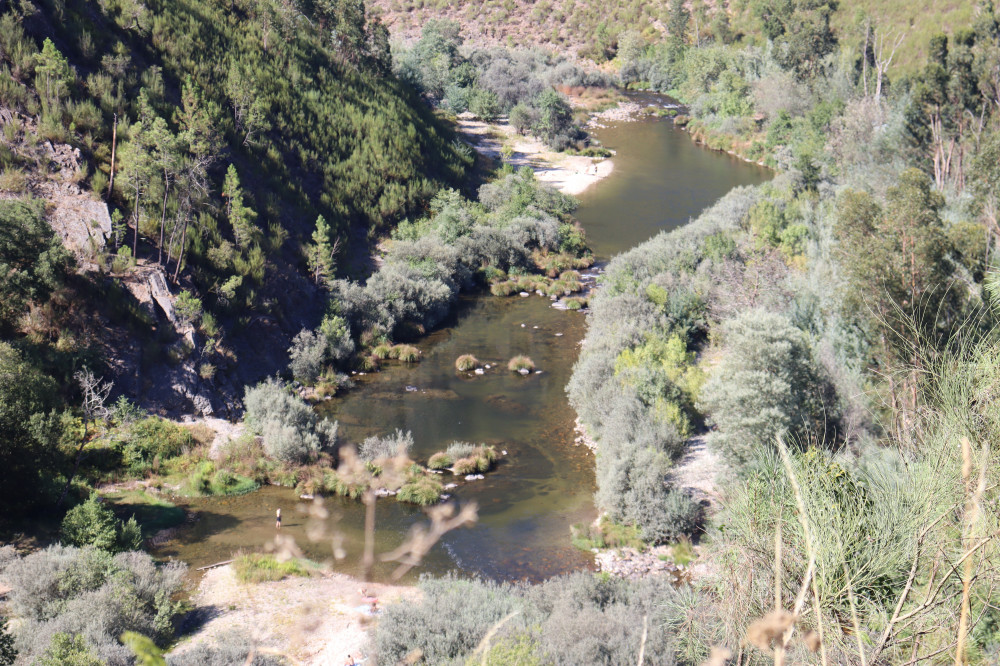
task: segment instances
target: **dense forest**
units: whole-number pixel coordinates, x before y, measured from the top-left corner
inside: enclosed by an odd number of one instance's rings
[[[905,29],[877,10],[844,19],[850,3],[760,0],[709,6],[705,3],[563,7],[571,33],[589,36],[581,52],[602,70],[550,53],[479,44],[456,22],[431,20],[418,39],[390,44],[388,28],[359,1],[289,3],[41,0],[3,6],[0,20],[0,462],[4,536],[35,529],[29,554],[1,546],[0,663],[81,664],[284,663],[237,636],[162,662],[185,612],[183,565],[157,563],[139,549],[155,530],[185,520],[182,509],[141,490],[137,515],[117,515],[92,490],[105,481],[147,480],[189,496],[236,495],[270,484],[357,499],[374,508],[375,490],[389,488],[399,503],[434,506],[443,496],[442,467],[487,473],[497,461],[495,447],[457,443],[424,462],[412,460],[413,436],[400,430],[343,448],[337,425],[307,402],[351,388],[351,373],[421,360],[415,341],[442,323],[464,290],[572,295],[593,258],[573,214],[576,203],[506,163],[485,171],[448,125],[457,113],[508,122],[559,150],[588,150],[580,119],[557,88],[611,85],[669,93],[684,104],[674,123],[699,143],[770,167],[776,175],[766,185],[736,188],[688,223],[611,259],[588,303],[588,332],[566,394],[594,446],[598,521],[587,528],[583,546],[669,546],[694,558],[692,573],[680,583],[581,572],[533,585],[447,577],[422,579],[420,600],[386,606],[372,634],[378,663],[519,664],[995,663],[1000,657],[995,443],[1000,439],[993,401],[998,379],[1000,128],[1000,15],[990,1],[947,15],[958,23],[946,33]],[[144,385],[188,367],[201,395],[228,392],[244,421],[245,434],[214,452],[211,437],[148,411],[110,379]],[[111,226],[100,239],[72,250],[52,211],[63,198],[108,202]],[[679,480],[676,467],[695,442],[705,442],[718,470],[715,502],[701,502]],[[129,280],[155,270],[169,282],[174,323],[138,303]],[[302,565],[243,557],[250,576],[307,574]],[[257,338],[264,320],[279,330],[274,358],[256,357],[241,340]],[[434,16],[464,18],[443,2]],[[528,370],[529,360],[511,359],[510,371]],[[551,44],[577,41],[553,30]],[[503,12],[534,14],[512,2]]]

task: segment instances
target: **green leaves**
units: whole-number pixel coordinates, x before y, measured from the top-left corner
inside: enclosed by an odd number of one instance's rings
[[[71,509],[64,518],[61,528],[61,539],[64,544],[80,547],[91,546],[110,553],[139,550],[142,543],[141,531],[134,517],[125,522],[118,520],[110,509],[101,504],[97,495],[93,494],[87,501]]]
[[[0,333],[9,332],[26,309],[30,302],[45,300],[52,291],[62,283],[70,263],[70,257],[43,216],[43,206],[39,200],[0,200]]]

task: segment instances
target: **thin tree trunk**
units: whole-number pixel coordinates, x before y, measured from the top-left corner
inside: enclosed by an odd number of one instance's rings
[[[161,220],[159,239],[159,245],[158,264],[162,265],[162,261],[165,220],[166,205],[169,191],[169,179],[165,171],[165,191],[162,205]]]
[[[115,173],[115,156],[116,146],[117,124],[117,113],[114,114],[113,137],[111,159],[111,163],[110,176],[108,190],[108,198],[110,199],[113,189]]]
[[[139,210],[140,188],[137,184],[136,190],[135,207],[133,212],[134,228],[133,258],[137,259],[138,228],[139,226]]]
[[[186,247],[186,233],[187,231],[189,218],[186,215],[180,240],[180,245],[177,262],[172,282],[177,283],[179,274],[185,253]]]

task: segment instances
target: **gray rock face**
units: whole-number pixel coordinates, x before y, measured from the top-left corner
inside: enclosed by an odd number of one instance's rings
[[[96,252],[103,250],[112,230],[112,225],[107,206],[103,201],[95,200],[71,183],[61,185],[54,183],[46,183],[41,189],[53,208],[47,219],[66,247],[78,257],[88,258]]]
[[[150,272],[147,282],[152,299],[157,303],[169,322],[173,325],[176,321],[176,316],[172,305],[173,301],[171,294],[166,281],[165,275],[162,270]]]

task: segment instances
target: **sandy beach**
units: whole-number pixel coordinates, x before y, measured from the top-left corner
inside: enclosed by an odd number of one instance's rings
[[[213,644],[218,636],[234,631],[243,632],[265,651],[284,656],[291,663],[306,666],[324,666],[343,663],[349,654],[360,660],[370,655],[369,629],[374,620],[361,599],[360,590],[362,586],[383,605],[419,599],[420,590],[415,587],[362,582],[344,574],[326,574],[308,578],[291,577],[275,582],[244,584],[237,580],[230,564],[206,572],[192,600],[195,606],[211,614],[197,632],[183,639],[171,654],[180,654],[202,643]]]
[[[503,146],[508,145],[513,151],[509,161],[516,169],[526,165],[534,170],[539,180],[548,183],[565,194],[576,195],[609,175],[613,169],[613,163],[611,159],[570,155],[553,151],[541,141],[531,136],[522,136],[504,120],[493,123],[485,123],[463,114],[457,120],[457,129],[466,141],[481,154],[499,160]]]

